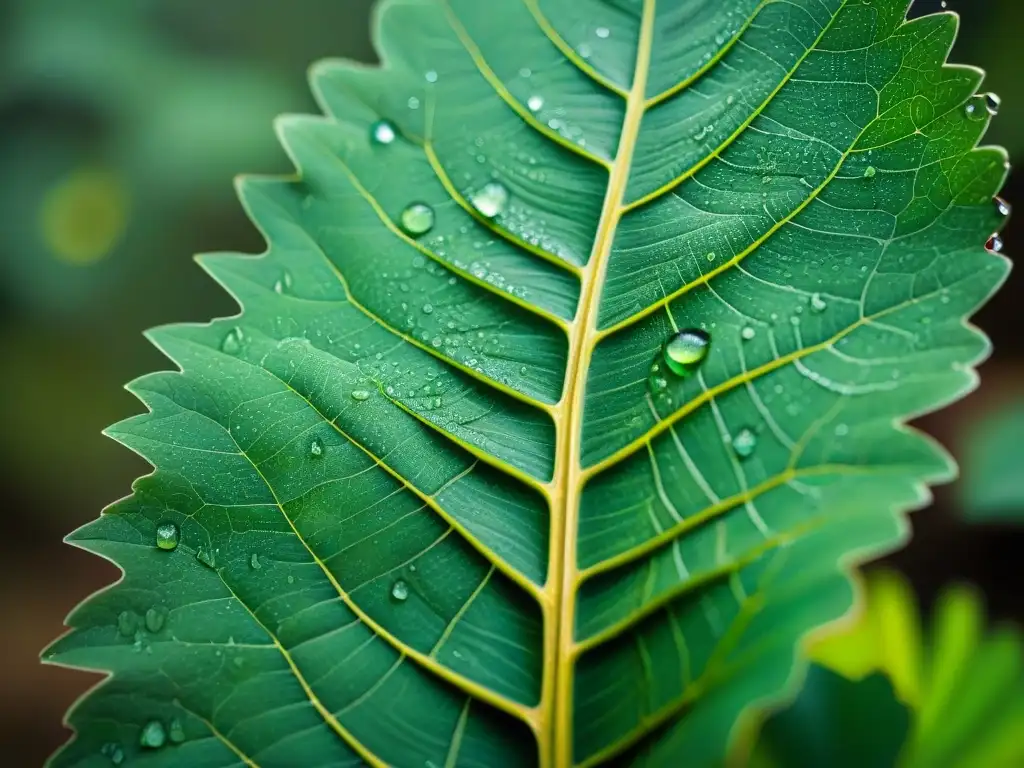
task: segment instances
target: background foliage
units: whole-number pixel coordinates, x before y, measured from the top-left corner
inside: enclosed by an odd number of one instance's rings
[[[95,557],[60,546],[60,538],[121,495],[146,468],[142,461],[99,435],[101,429],[140,408],[120,386],[141,373],[166,367],[166,362],[141,336],[140,330],[169,321],[202,319],[233,312],[232,301],[190,261],[194,251],[261,251],[260,239],[246,221],[229,181],[236,171],[279,172],[289,168],[272,134],[271,117],[280,112],[314,112],[304,75],[307,62],[328,55],[370,60],[367,0],[102,0],[0,0],[0,177],[0,350],[7,375],[0,379],[0,449],[8,501],[0,565],[0,606],[12,620],[5,626],[3,743],[23,743],[24,764],[36,764],[66,737],[58,724],[65,708],[92,679],[35,664],[37,650],[59,633],[64,614],[80,597],[111,580],[115,570]],[[960,492],[942,489],[936,508],[915,517],[916,541],[892,562],[909,574],[927,611],[938,588],[956,576],[969,579],[983,587],[995,617],[1024,617],[1024,603],[1013,553],[1021,547],[1021,533],[994,523],[970,527],[962,521]],[[1015,0],[955,0],[947,5],[963,14],[963,29],[951,60],[974,63],[990,71],[985,87],[1003,96],[1003,109],[986,138],[1019,159],[1024,137],[1018,128],[1024,115],[1024,56],[1011,35],[1024,24],[1024,6]],[[1016,304],[1024,279],[1018,269],[1009,284],[976,319],[995,343],[995,358],[982,369],[983,392],[930,419],[924,426],[964,458],[970,428],[988,414],[1024,395],[1024,347]],[[1023,184],[1018,170],[1003,195],[1020,204]],[[1012,258],[1020,224],[1015,218],[1003,235]],[[1024,453],[1008,459],[1006,471],[1024,475]],[[937,10],[938,2],[917,2],[915,12]]]

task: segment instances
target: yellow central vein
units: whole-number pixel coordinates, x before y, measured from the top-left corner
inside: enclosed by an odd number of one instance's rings
[[[578,578],[576,559],[576,533],[583,474],[580,445],[586,377],[591,353],[598,335],[597,318],[602,283],[618,224],[625,210],[623,203],[635,148],[646,103],[646,90],[654,32],[655,0],[644,0],[633,81],[628,96],[623,126],[591,257],[583,272],[581,284],[581,308],[571,328],[568,373],[563,397],[556,408],[556,474],[559,496],[554,500],[555,526],[550,557],[552,578],[546,588],[553,593],[553,603],[557,616],[546,615],[545,625],[545,672],[541,708],[544,720],[553,724],[540,735],[542,765],[563,767],[573,765],[572,722],[574,594]]]

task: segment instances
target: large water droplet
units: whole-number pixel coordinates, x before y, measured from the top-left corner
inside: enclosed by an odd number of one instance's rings
[[[527,101],[527,105],[530,111],[535,112],[539,111],[544,106],[544,98],[539,95],[531,95]]]
[[[351,392],[352,399],[361,402],[369,399],[370,395],[369,391],[360,389],[356,389]]]
[[[999,197],[994,197],[993,200],[998,214],[1003,217],[1009,216],[1012,210],[1010,205],[1006,201]]]
[[[176,717],[169,722],[168,737],[172,743],[179,744],[185,741],[186,737],[183,725],[180,719]]]
[[[139,742],[142,747],[150,749],[160,749],[166,742],[167,735],[163,724],[157,720],[151,720],[145,725],[140,733],[140,737]]]
[[[158,525],[156,529],[156,545],[160,550],[172,551],[178,546],[180,535],[178,527],[174,523],[166,522]]]
[[[749,428],[743,428],[732,438],[732,449],[739,458],[744,459],[752,455],[757,446],[757,438],[755,433]]]
[[[399,579],[393,585],[391,589],[391,595],[393,599],[400,602],[404,602],[409,596],[409,588],[407,583],[403,580]]]
[[[997,232],[990,237],[986,244],[987,249],[995,253],[1001,252],[1004,246],[1003,240]]]
[[[687,329],[677,333],[666,342],[663,349],[663,355],[667,366],[674,373],[680,376],[687,376],[696,371],[706,358],[709,352],[711,339],[708,333],[699,329]]]
[[[144,618],[147,630],[153,633],[158,633],[163,627],[165,623],[166,615],[163,610],[155,607],[151,607],[147,611]]]
[[[244,337],[242,330],[236,326],[225,337],[221,346],[222,351],[228,354],[238,354],[241,350]]]
[[[324,451],[324,446],[322,442],[319,438],[315,438],[311,441],[309,450],[310,456],[315,458],[323,455]]]
[[[965,113],[969,120],[980,121],[985,119],[988,113],[984,97],[980,96],[974,96],[968,102],[965,107]]]
[[[988,93],[983,95],[987,112],[993,116],[997,115],[1001,104],[1001,98],[996,94],[992,93]]]
[[[394,142],[397,136],[397,131],[395,126],[390,120],[382,119],[373,123],[370,128],[370,132],[371,142],[378,145],[388,145]]]
[[[605,27],[597,27],[595,31],[596,36],[602,39],[606,39],[610,36],[610,32],[609,28]]]
[[[408,235],[417,236],[425,234],[433,228],[435,219],[434,210],[429,206],[422,203],[412,203],[402,211],[400,223],[403,229]]]
[[[484,216],[489,219],[494,218],[504,212],[509,200],[509,193],[506,187],[497,182],[489,182],[472,196],[471,201],[474,207]]]

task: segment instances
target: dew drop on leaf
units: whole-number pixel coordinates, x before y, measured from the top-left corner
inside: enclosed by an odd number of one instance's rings
[[[360,389],[356,389],[351,392],[352,399],[361,402],[367,400],[370,396],[370,392],[366,390]]]
[[[755,329],[751,326],[745,326],[741,331],[741,338],[747,341],[751,340],[755,337],[756,333]]]
[[[371,142],[378,145],[387,145],[393,143],[398,134],[394,125],[390,120],[382,119],[373,123],[370,128],[370,132]]]
[[[236,327],[229,332],[225,337],[221,346],[222,351],[228,354],[238,354],[241,350],[244,337],[240,328]]]
[[[531,112],[537,112],[543,107],[544,103],[543,97],[538,95],[531,95],[527,101],[527,106]]]
[[[147,610],[144,618],[147,630],[153,633],[157,633],[164,627],[166,616],[162,609],[152,607]]]
[[[430,70],[425,73],[424,78],[429,83],[436,83],[438,79],[438,73],[434,70]]]
[[[489,182],[472,196],[471,201],[476,210],[488,219],[492,219],[504,212],[507,206],[510,196],[507,188],[497,182]]]
[[[435,217],[433,209],[428,205],[421,203],[412,203],[402,211],[400,222],[403,230],[409,235],[418,236],[425,234],[433,228]]]
[[[865,178],[873,178],[876,174],[876,170],[874,166],[868,166],[865,170],[863,174]]]
[[[988,113],[984,97],[978,96],[974,96],[968,102],[965,107],[965,113],[969,120],[980,121],[985,119]]]
[[[749,428],[743,428],[732,438],[732,448],[736,455],[741,459],[745,459],[751,456],[756,448],[757,444],[757,438],[755,433]]]
[[[156,545],[159,549],[167,551],[172,551],[178,546],[180,535],[178,527],[174,523],[166,522],[158,525],[156,529]]]
[[[663,348],[663,355],[667,366],[675,374],[681,376],[687,376],[696,371],[707,357],[710,347],[711,339],[708,333],[699,329],[687,329],[677,333],[666,342]]]
[[[262,565],[259,559],[258,553],[252,552],[250,559],[250,567],[254,570],[262,570]]]
[[[810,306],[812,311],[819,314],[827,309],[827,304],[819,293],[813,293],[810,298]]]
[[[124,760],[124,753],[122,747],[117,742],[108,742],[103,745],[100,751],[103,756],[108,758],[113,765],[120,765]]]
[[[993,116],[998,114],[1001,103],[1001,99],[997,94],[991,93],[986,93],[984,97],[986,109],[989,114]]]
[[[991,252],[998,253],[1002,251],[1003,247],[1003,241],[1000,235],[997,232],[990,237],[986,244],[986,248]]]
[[[405,581],[400,579],[394,583],[391,589],[391,595],[393,599],[399,602],[403,602],[409,597],[409,589],[408,585]]]
[[[310,444],[309,452],[311,457],[319,457],[323,455],[324,449],[322,441],[318,438],[314,438]]]
[[[179,744],[185,741],[186,737],[183,725],[179,718],[174,718],[169,722],[168,737],[172,743]]]
[[[163,724],[157,720],[151,720],[145,725],[140,733],[140,737],[139,742],[142,747],[150,749],[160,749],[166,742],[167,735]]]
[[[993,200],[998,214],[1003,217],[1009,216],[1012,210],[1010,205],[1006,201],[999,197],[995,197]]]
[[[132,637],[136,631],[138,626],[138,618],[134,612],[125,610],[118,615],[117,624],[117,628],[120,635],[124,637]]]
[[[597,37],[603,39],[607,39],[610,35],[610,30],[606,27],[596,27],[595,33]]]

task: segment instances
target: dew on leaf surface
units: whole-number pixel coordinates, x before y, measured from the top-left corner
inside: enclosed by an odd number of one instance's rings
[[[748,341],[753,339],[755,337],[756,333],[755,329],[751,326],[745,326],[741,331],[741,338]]]
[[[402,229],[409,235],[418,236],[425,234],[433,228],[435,219],[434,210],[429,206],[422,203],[412,203],[403,210],[400,221]]]
[[[117,624],[118,633],[124,637],[129,637],[133,636],[138,626],[138,618],[134,612],[125,610],[118,615]]]
[[[993,116],[998,114],[1001,104],[1001,99],[996,93],[985,93],[984,97],[986,109],[989,114]]]
[[[167,735],[163,724],[158,720],[151,720],[145,724],[140,733],[139,743],[142,747],[150,749],[160,749],[166,742]]]
[[[405,581],[400,579],[394,583],[391,589],[391,595],[393,599],[399,602],[403,602],[409,597],[409,589],[408,585]]]
[[[999,197],[995,197],[993,200],[998,214],[1003,217],[1009,216],[1012,210],[1010,205],[1006,201]]]
[[[238,354],[241,350],[244,337],[242,330],[237,327],[231,330],[225,337],[221,346],[221,350],[228,354]]]
[[[504,212],[508,204],[510,195],[506,187],[498,182],[489,182],[471,196],[471,202],[478,212],[488,219],[492,219]]]
[[[168,737],[171,742],[177,744],[184,742],[186,738],[183,725],[180,719],[176,717],[170,721],[168,731]]]
[[[537,112],[543,107],[544,103],[543,97],[538,95],[531,95],[527,101],[527,106],[531,112]]]
[[[695,372],[705,360],[710,349],[711,337],[707,332],[700,329],[686,329],[675,334],[666,342],[663,348],[663,355],[667,366],[675,374],[681,376],[687,376]]]
[[[124,760],[124,753],[121,745],[115,742],[108,742],[103,745],[100,750],[101,755],[107,758],[115,765],[120,765]]]
[[[997,253],[1001,252],[1003,248],[1003,241],[1000,235],[997,232],[990,237],[986,244],[986,248],[990,251]]]
[[[366,390],[360,389],[356,389],[351,392],[352,399],[361,402],[367,400],[370,396],[370,392]]]
[[[158,525],[156,529],[156,545],[160,550],[170,551],[174,550],[178,545],[180,537],[180,533],[178,528],[174,523],[166,522]]]
[[[875,176],[877,171],[874,166],[868,166],[865,170],[863,174],[865,178],[871,178]]]
[[[819,293],[813,293],[810,298],[810,306],[813,312],[819,313],[827,309],[827,304]]]
[[[311,457],[319,457],[323,455],[324,451],[324,447],[322,441],[318,438],[314,438],[310,444],[309,452]]]
[[[738,457],[742,459],[750,457],[755,451],[757,444],[757,436],[750,428],[742,428],[732,439],[732,446],[733,450]]]
[[[395,126],[390,120],[382,119],[373,123],[370,128],[370,132],[371,142],[378,145],[387,145],[393,143],[397,136],[397,131]]]
[[[147,630],[152,633],[158,633],[164,626],[166,618],[164,611],[156,607],[152,607],[147,610],[144,619]]]

